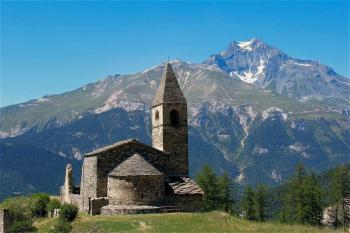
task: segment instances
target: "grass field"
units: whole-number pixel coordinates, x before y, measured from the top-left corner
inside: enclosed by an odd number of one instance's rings
[[[208,213],[180,213],[158,214],[119,216],[89,216],[82,213],[73,223],[73,233],[113,233],[115,232],[122,233],[126,232],[131,233],[141,232],[152,233],[192,233],[196,232],[203,233],[223,233],[227,232],[234,233],[321,233],[342,232],[328,229],[321,229],[309,226],[291,225],[276,223],[263,223],[251,222],[232,217],[222,212],[212,212]],[[35,224],[40,232],[47,232],[49,228],[53,225],[54,219],[42,219]]]

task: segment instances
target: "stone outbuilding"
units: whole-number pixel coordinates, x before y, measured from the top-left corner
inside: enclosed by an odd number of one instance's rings
[[[176,209],[183,211],[199,211],[201,207],[203,192],[197,184],[188,176],[188,136],[187,113],[187,103],[179,85],[175,74],[170,64],[166,64],[165,70],[151,108],[152,120],[152,146],[144,144],[134,139],[125,140],[93,151],[84,155],[80,187],[74,187],[72,177],[72,167],[67,165],[65,183],[61,188],[61,201],[77,205],[79,210],[93,215],[101,213],[107,215],[119,214],[152,213]]]
[[[139,154],[135,154],[123,162],[109,173],[107,186],[108,186],[107,196],[110,204],[123,205],[121,204],[136,205],[157,205],[161,204],[164,197],[164,174],[160,172],[150,164],[141,156]]]

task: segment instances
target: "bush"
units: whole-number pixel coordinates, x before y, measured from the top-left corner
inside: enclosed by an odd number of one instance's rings
[[[6,198],[1,205],[1,208],[5,208],[8,209],[13,221],[30,221],[32,216],[31,215],[30,204],[31,206],[31,199],[28,197],[9,197],[11,198]]]
[[[47,216],[47,206],[50,200],[50,198],[48,194],[38,193],[37,194],[33,194],[31,197],[31,212],[33,217],[43,217]]]
[[[30,232],[35,232],[37,229],[32,226],[32,222],[28,220],[24,220],[26,221],[17,221],[15,222],[10,226],[9,233],[13,233]]]
[[[69,233],[72,229],[72,225],[71,227],[70,223],[62,221],[61,222],[60,220],[56,222],[52,229],[49,230],[50,233]]]
[[[60,209],[59,214],[59,219],[63,221],[70,222],[74,220],[78,213],[78,209],[75,205],[69,204],[63,204]]]
[[[50,214],[51,213],[55,210],[53,209],[59,209],[61,206],[61,204],[59,200],[55,199],[51,199],[47,206],[47,210]]]

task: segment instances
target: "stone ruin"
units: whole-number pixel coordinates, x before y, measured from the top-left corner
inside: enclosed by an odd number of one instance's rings
[[[9,229],[13,222],[12,218],[8,210],[6,209],[0,209],[0,233],[5,233],[9,232]]]
[[[166,64],[163,76],[151,107],[152,121],[152,146],[146,145],[134,139],[121,141],[85,154],[83,162],[80,187],[74,186],[71,164],[67,165],[64,186],[61,187],[61,202],[73,204],[79,207],[80,211],[93,215],[100,214],[107,215],[122,214],[155,213],[171,211],[197,211],[201,209],[203,192],[199,186],[188,176],[188,136],[187,113],[187,103],[179,85],[175,74],[170,64]]]

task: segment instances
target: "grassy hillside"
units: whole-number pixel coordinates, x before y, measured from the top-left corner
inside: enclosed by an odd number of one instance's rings
[[[161,233],[166,232],[171,233],[180,232],[184,233],[197,232],[208,232],[212,233],[216,232],[221,233],[227,232],[234,233],[289,233],[317,233],[338,232],[328,229],[321,229],[309,226],[290,225],[275,223],[263,223],[251,222],[232,217],[225,213],[221,212],[213,212],[209,213],[182,213],[160,214],[137,215],[123,216],[90,216],[82,214],[73,222],[73,232],[77,233],[86,232],[104,232],[108,233],[121,232],[126,232],[130,233],[137,232],[157,232]],[[35,223],[40,232],[47,232],[52,225],[54,220],[50,219],[46,219]]]

